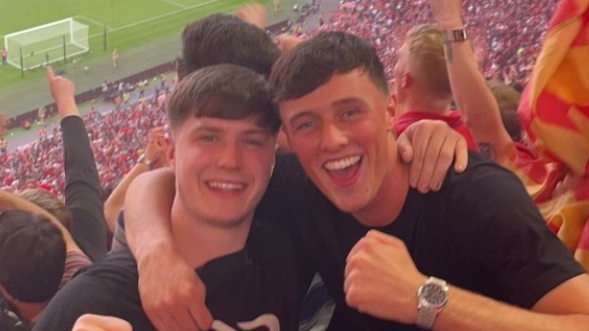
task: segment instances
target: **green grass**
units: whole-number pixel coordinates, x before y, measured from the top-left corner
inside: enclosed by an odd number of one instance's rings
[[[0,36],[2,45],[4,41],[3,35],[71,17],[90,26],[90,53],[77,60],[81,64],[96,58],[110,56],[112,49],[116,48],[120,51],[133,48],[166,37],[179,34],[186,24],[211,13],[232,11],[241,4],[252,1],[244,0],[82,0],[19,0],[15,1],[4,1],[1,10],[3,14],[0,23]],[[19,70],[11,66],[0,66],[0,89],[24,83],[33,79],[37,79],[43,75],[43,71],[28,71],[22,78]],[[58,71],[64,62],[60,62],[53,65]],[[290,0],[282,3],[298,2],[304,4],[304,0]],[[104,50],[105,35],[106,30],[106,50]],[[268,4],[272,2],[268,0],[262,0]]]

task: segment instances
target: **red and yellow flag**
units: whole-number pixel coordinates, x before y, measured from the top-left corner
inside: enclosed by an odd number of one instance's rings
[[[562,0],[550,24],[542,50],[537,60],[528,85],[522,96],[519,113],[529,138],[539,154],[539,159],[523,164],[515,164],[516,171],[526,186],[550,225],[559,229],[559,236],[567,246],[573,250],[578,247],[582,249],[589,247],[584,241],[579,245],[584,226],[589,227],[589,169],[589,0]],[[565,176],[575,183],[561,192],[557,192],[557,185]],[[589,271],[589,264],[584,266]]]

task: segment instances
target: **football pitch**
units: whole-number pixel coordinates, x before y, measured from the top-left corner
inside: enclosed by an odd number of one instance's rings
[[[109,57],[112,50],[116,48],[120,51],[134,48],[157,40],[161,38],[179,35],[186,24],[206,15],[217,12],[231,12],[240,5],[253,1],[243,0],[82,0],[20,0],[16,1],[3,1],[0,10],[0,44],[4,44],[4,35],[71,17],[80,22],[89,26],[89,41],[90,53],[75,60],[82,63],[100,57]],[[6,65],[0,67],[0,90],[18,84],[43,76],[42,71],[26,72],[23,78],[17,68]],[[293,14],[285,9],[283,15],[275,15],[269,10],[269,25],[287,18],[287,14]],[[302,0],[283,0],[282,4],[287,8],[292,8],[292,4],[297,3],[301,4],[307,2]],[[262,0],[267,7],[271,6],[273,0]],[[60,66],[67,65],[60,62],[53,65],[58,71]]]

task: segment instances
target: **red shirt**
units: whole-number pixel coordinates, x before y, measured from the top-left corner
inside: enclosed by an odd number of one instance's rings
[[[445,121],[450,127],[462,135],[466,139],[469,150],[476,151],[480,151],[468,127],[462,119],[460,112],[454,111],[449,115],[445,116],[424,112],[410,112],[405,113],[397,118],[395,124],[395,130],[397,135],[401,134],[412,124],[422,119],[439,120]]]

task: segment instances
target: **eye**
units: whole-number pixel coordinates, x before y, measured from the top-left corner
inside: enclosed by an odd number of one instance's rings
[[[263,141],[261,139],[249,138],[245,138],[244,140],[243,138],[243,143],[247,145],[258,146],[259,146],[263,145]]]
[[[306,130],[311,128],[314,126],[314,122],[309,120],[310,121],[305,121],[296,126],[296,131]]]
[[[343,117],[348,118],[353,117],[359,113],[360,112],[356,109],[348,109],[343,113]]]
[[[198,141],[207,142],[213,142],[217,140],[217,138],[215,135],[209,134],[203,134],[199,136],[198,137]]]

